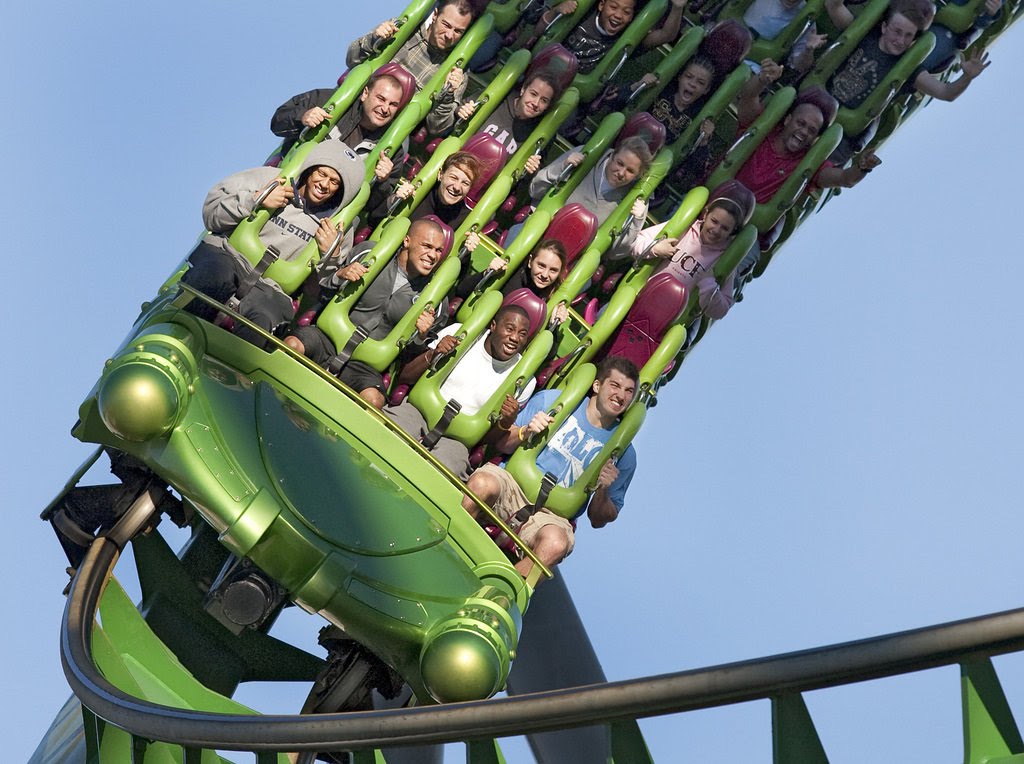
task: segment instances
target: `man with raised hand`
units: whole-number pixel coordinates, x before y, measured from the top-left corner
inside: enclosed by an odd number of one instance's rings
[[[414,32],[395,54],[391,60],[401,65],[414,76],[418,89],[422,89],[438,70],[475,19],[477,13],[474,5],[466,0],[440,0],[430,20]],[[432,135],[441,135],[454,125],[455,114],[468,83],[464,70],[460,68],[453,68],[446,78],[445,86],[435,99],[425,121],[427,129]],[[377,54],[374,46],[380,41],[392,38],[399,31],[395,19],[381,22],[372,32],[355,40],[347,50],[346,63],[351,68]]]
[[[537,466],[541,471],[555,475],[557,486],[570,487],[575,484],[614,433],[621,418],[635,397],[639,375],[636,365],[623,357],[607,357],[599,365],[592,392],[560,426],[537,457]],[[504,521],[513,523],[513,529],[547,567],[555,566],[573,550],[575,529],[569,520],[542,506],[516,528],[516,517],[520,510],[531,505],[521,487],[504,468],[485,463],[470,476],[466,486],[482,501],[490,506]],[[616,520],[624,505],[625,495],[636,468],[636,452],[630,444],[615,463],[607,461],[599,473],[596,490],[576,517],[586,513],[593,527],[600,528]],[[541,391],[530,400],[506,435],[494,444],[501,450],[509,452],[549,427],[554,419],[548,412],[560,393],[557,389]],[[533,562],[525,557],[515,565],[524,577],[533,569]],[[462,505],[475,518],[479,507],[467,496]]]

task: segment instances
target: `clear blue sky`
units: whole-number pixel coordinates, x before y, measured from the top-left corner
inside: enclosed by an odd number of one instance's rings
[[[1024,165],[1016,133],[1022,32],[1016,29],[993,49],[993,65],[956,104],[929,106],[880,152],[885,163],[857,189],[845,192],[803,228],[731,314],[713,329],[668,390],[638,440],[641,466],[621,520],[600,532],[584,528],[564,571],[610,679],[699,667],[854,639],[1020,606],[1021,456],[1020,336],[1024,330],[1018,184]],[[24,761],[67,694],[57,651],[65,560],[50,530],[36,516],[90,450],[67,435],[82,400],[144,301],[182,258],[200,229],[200,204],[209,185],[231,172],[259,164],[275,143],[267,127],[273,108],[298,91],[329,84],[341,72],[346,43],[401,5],[228,3],[143,4],[102,0],[97,3],[20,4],[7,11],[0,50],[9,179],[4,183],[7,355],[3,380],[3,501],[8,524],[4,569],[5,761]],[[957,670],[953,668],[806,696],[832,764],[890,761],[936,763],[962,761]],[[659,762],[771,762],[769,704],[758,703],[643,722],[650,748]],[[1024,655],[996,659],[1012,706],[1024,714]],[[295,711],[300,695],[261,690],[242,697],[266,710]],[[289,617],[288,627],[310,641],[319,624]]]

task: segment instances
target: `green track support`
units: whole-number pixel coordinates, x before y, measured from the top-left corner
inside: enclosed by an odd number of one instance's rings
[[[466,758],[467,764],[506,764],[506,761],[496,740],[476,740],[466,742]]]
[[[828,759],[817,733],[813,721],[800,693],[776,696],[772,698],[773,764],[828,764]]]
[[[611,740],[612,764],[653,764],[653,760],[644,740],[638,724],[635,720],[625,720],[610,724]]]
[[[374,750],[370,751],[365,750],[352,752],[352,764],[386,764],[386,760],[379,750]]]
[[[964,726],[964,764],[1024,764],[1024,743],[990,658],[980,658],[975,660],[961,663],[961,689]]]

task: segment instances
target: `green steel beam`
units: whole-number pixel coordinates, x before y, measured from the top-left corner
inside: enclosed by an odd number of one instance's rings
[[[647,747],[638,724],[635,720],[622,720],[611,724],[610,728],[612,759],[612,764],[653,764],[653,760]]]
[[[780,695],[772,698],[772,714],[773,760],[774,764],[828,764],[828,759],[816,730],[812,719],[800,693]]]
[[[1024,760],[1024,743],[990,658],[979,658],[961,663],[961,689],[964,737],[964,764],[1021,764]]]
[[[496,740],[475,740],[466,742],[466,758],[467,764],[505,764],[505,759]]]

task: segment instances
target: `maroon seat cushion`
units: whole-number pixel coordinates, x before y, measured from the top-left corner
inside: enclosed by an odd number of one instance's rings
[[[542,72],[553,79],[558,85],[559,92],[563,91],[570,85],[578,70],[577,56],[559,43],[552,43],[534,55],[530,64],[524,76],[523,82],[529,82],[532,76]]]
[[[430,220],[441,226],[445,241],[444,249],[440,259],[446,258],[451,251],[454,237],[454,230],[446,224],[438,217],[434,214],[425,216],[421,219]]]
[[[714,88],[744,60],[752,44],[752,35],[748,28],[737,19],[728,19],[717,24],[711,32],[707,34],[700,45],[699,52],[708,57],[713,61],[716,73],[716,82],[712,84]]]
[[[607,355],[625,356],[640,368],[649,360],[661,342],[670,324],[679,318],[686,304],[687,296],[685,287],[668,273],[659,273],[652,277],[638,295],[635,302],[622,324],[609,340]]]
[[[544,324],[547,312],[545,301],[531,290],[524,287],[511,292],[503,299],[502,306],[514,305],[524,309],[528,315],[530,327],[529,334],[531,339]]]
[[[492,136],[485,133],[477,133],[464,142],[461,150],[469,153],[476,157],[480,163],[481,171],[466,196],[466,205],[472,209],[494,177],[504,166],[508,159],[507,149]]]
[[[396,62],[388,62],[377,69],[372,73],[370,79],[377,75],[386,74],[393,76],[400,84],[402,88],[402,96],[399,104],[398,111],[406,106],[417,91],[417,87],[415,79],[406,69]],[[345,71],[338,77],[337,84],[340,88],[350,71]]]
[[[616,148],[628,137],[639,136],[646,143],[653,156],[664,146],[666,139],[666,129],[664,124],[647,112],[638,112],[630,117],[626,122],[616,138]]]
[[[572,203],[561,208],[552,218],[542,238],[553,238],[562,243],[566,250],[566,267],[570,267],[575,260],[593,240],[599,226],[599,222],[595,214],[579,203]]]
[[[823,130],[831,125],[837,116],[839,105],[838,100],[820,86],[811,86],[801,91],[794,100],[793,107],[806,103],[812,104],[820,109],[824,117]]]
[[[741,182],[734,179],[730,179],[716,186],[708,196],[709,203],[717,199],[725,198],[729,199],[737,205],[741,212],[740,225],[745,225],[749,220],[756,206],[756,199],[752,191]]]

